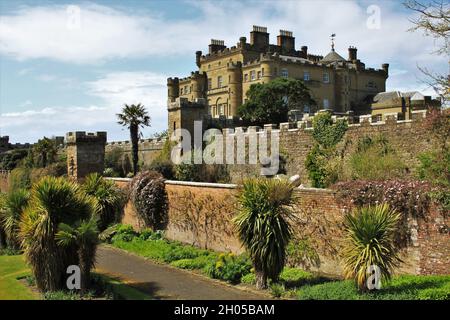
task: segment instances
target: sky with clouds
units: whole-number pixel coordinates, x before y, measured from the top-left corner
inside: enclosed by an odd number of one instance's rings
[[[0,0],[0,135],[9,135],[12,142],[33,142],[44,136],[63,135],[68,131],[95,131],[106,130],[110,141],[128,139],[128,132],[117,125],[115,115],[124,103],[141,102],[146,106],[152,118],[152,126],[143,132],[145,138],[167,127],[166,95],[166,78],[172,76],[185,76],[195,69],[195,50],[207,51],[210,38],[223,39],[228,46],[236,45],[240,36],[248,37],[253,25],[268,26],[271,43],[275,43],[279,29],[292,30],[296,39],[296,47],[307,45],[310,53],[324,55],[330,51],[330,33],[336,33],[336,51],[346,58],[348,45],[358,47],[358,57],[369,67],[380,68],[382,63],[390,63],[390,76],[387,82],[387,90],[420,90],[431,95],[433,90],[419,80],[422,76],[417,66],[424,66],[435,71],[445,72],[448,67],[446,59],[432,54],[438,44],[434,40],[419,33],[408,32],[413,13],[407,10],[397,1],[310,0],[300,1],[289,0],[281,1],[195,1],[155,0],[71,2],[43,0],[26,1]]]

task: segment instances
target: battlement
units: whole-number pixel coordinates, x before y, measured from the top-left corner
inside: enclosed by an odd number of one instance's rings
[[[417,122],[426,117],[426,110],[419,110],[415,111],[412,111],[412,120],[401,120],[402,116],[396,113],[386,113],[382,119],[376,116],[368,115],[355,116],[350,112],[346,114],[334,115],[332,117],[333,122],[340,120],[346,120],[349,124],[349,128],[356,129],[367,126],[374,126],[393,125]],[[231,135],[237,132],[247,134],[251,132],[256,132],[261,134],[273,131],[284,132],[288,131],[311,130],[313,129],[313,123],[314,117],[320,113],[329,112],[328,110],[321,110],[313,115],[306,113],[302,115],[302,120],[275,124],[266,124],[262,127],[256,126],[228,128],[222,129],[222,133],[225,135]]]
[[[195,101],[190,101],[186,98],[181,97],[177,97],[174,102],[168,102],[168,110],[172,110],[182,108],[203,108],[205,107],[207,103],[206,99],[202,98],[196,98]]]
[[[68,144],[87,143],[97,143],[101,142],[106,143],[107,139],[107,132],[93,132],[78,131],[74,132],[68,132],[66,135],[66,143]]]

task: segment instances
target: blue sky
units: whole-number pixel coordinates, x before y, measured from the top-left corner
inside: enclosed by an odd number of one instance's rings
[[[9,135],[12,142],[33,142],[43,136],[63,135],[68,131],[76,130],[95,131],[106,130],[110,141],[128,139],[128,133],[115,123],[115,115],[124,103],[143,102],[152,117],[152,127],[143,131],[144,137],[166,128],[166,78],[170,76],[185,76],[195,69],[195,50],[206,51],[210,38],[223,39],[228,46],[235,45],[241,35],[248,37],[253,24],[268,27],[272,44],[276,42],[276,36],[279,29],[293,30],[297,47],[307,45],[311,53],[324,55],[330,51],[329,34],[336,33],[336,51],[346,58],[349,44],[358,47],[358,57],[369,67],[380,68],[381,63],[390,62],[390,76],[387,90],[420,90],[431,95],[433,91],[420,81],[422,76],[417,69],[417,64],[443,73],[448,68],[446,58],[432,55],[436,45],[435,41],[418,33],[407,32],[412,14],[397,1],[239,1],[117,1],[26,1],[0,0],[0,135]]]

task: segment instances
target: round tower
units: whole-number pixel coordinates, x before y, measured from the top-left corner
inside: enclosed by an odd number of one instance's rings
[[[227,70],[229,75],[229,96],[230,96],[229,100],[231,112],[230,116],[236,116],[238,107],[242,104],[242,65],[240,61],[236,63],[230,63]]]
[[[167,79],[168,95],[168,100],[171,102],[175,102],[176,98],[180,97],[179,96],[179,80],[176,76],[175,78],[169,78]]]
[[[202,98],[204,98],[205,84],[205,76],[203,73],[201,74],[197,71],[192,73],[191,77],[192,91],[192,95],[193,99]]]

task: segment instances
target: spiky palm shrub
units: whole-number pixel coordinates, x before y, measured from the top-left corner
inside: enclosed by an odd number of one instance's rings
[[[291,229],[289,221],[290,208],[293,202],[293,186],[287,181],[272,179],[247,179],[243,184],[238,195],[239,213],[234,219],[238,236],[252,260],[256,276],[256,284],[258,288],[266,288],[268,278],[276,282],[286,262],[286,252],[287,246],[291,238]]]
[[[28,203],[29,197],[30,196],[28,191],[23,189],[18,189],[7,194],[2,202],[0,210],[0,223],[5,233],[7,240],[8,246],[15,250],[19,249],[20,245],[19,234],[19,223],[21,215]]]
[[[381,273],[381,277],[385,279],[390,279],[393,271],[402,261],[399,256],[399,251],[394,242],[394,236],[400,216],[394,211],[390,209],[388,204],[385,203],[381,205],[369,206],[356,209],[351,213],[345,216],[344,224],[346,233],[346,242],[343,249],[344,265],[344,271],[346,278],[350,278],[354,279],[360,290],[365,290],[368,276],[368,268],[371,266],[379,266]]]
[[[113,181],[107,180],[97,173],[95,173],[87,176],[82,186],[83,190],[89,195],[94,197],[97,201],[99,209],[98,214],[99,214],[98,225],[100,231],[104,230],[111,224],[115,222],[120,214],[125,203],[125,194],[117,187]]]
[[[95,256],[96,250],[99,240],[99,234],[97,224],[97,217],[92,217],[88,220],[82,220],[78,222],[73,226],[62,223],[59,226],[55,237],[57,244],[64,247],[77,246],[78,250],[77,251],[81,274],[81,289],[82,293],[85,293],[89,287],[91,276],[91,269],[94,268],[95,262]]]
[[[76,183],[63,178],[45,177],[32,187],[29,205],[24,211],[19,224],[21,243],[26,258],[36,279],[37,287],[43,291],[55,291],[63,289],[65,284],[66,269],[70,265],[78,265],[79,261],[77,253],[78,247],[74,245],[66,247],[58,246],[55,239],[59,223],[71,225],[82,219],[87,219],[93,215],[97,209],[95,200],[82,191]]]

